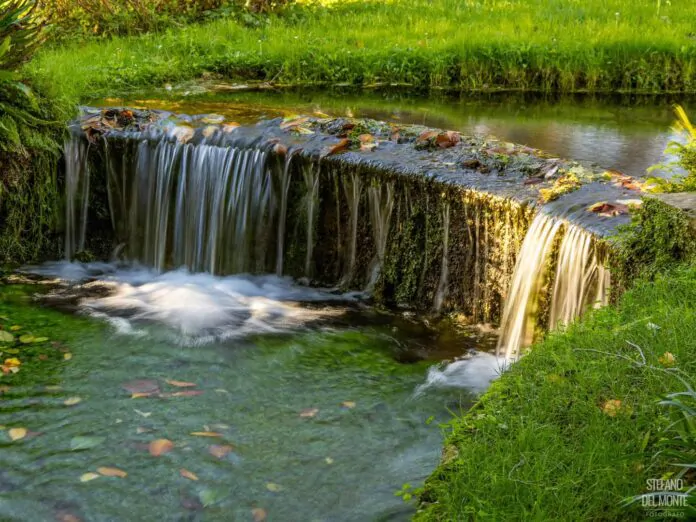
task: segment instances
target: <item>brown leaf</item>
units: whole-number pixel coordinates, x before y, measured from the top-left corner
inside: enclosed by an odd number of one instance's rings
[[[285,156],[287,154],[288,150],[287,146],[284,145],[284,144],[278,143],[274,145],[273,150],[274,153],[281,156]]]
[[[192,432],[191,434],[192,436],[209,437],[220,437],[224,436],[221,433],[209,431],[202,431],[200,432]]]
[[[96,470],[100,475],[108,477],[115,477],[124,478],[128,475],[126,472],[120,469],[112,467],[100,467]]]
[[[620,215],[625,214],[629,212],[629,206],[619,203],[598,202],[594,204],[587,208],[588,211],[592,212],[604,217],[614,217]]]
[[[457,132],[451,131],[447,131],[437,135],[436,140],[436,144],[441,148],[446,148],[453,147],[461,141],[460,134]]]
[[[81,522],[81,519],[75,515],[69,512],[64,511],[57,512],[55,517],[57,522]]]
[[[132,399],[143,398],[150,397],[154,395],[156,395],[156,393],[133,393],[131,396]]]
[[[429,131],[425,131],[419,135],[416,141],[416,143],[422,145],[426,144],[431,140],[436,138],[439,133],[438,131],[432,130],[427,130]]]
[[[223,459],[226,455],[234,450],[234,447],[230,445],[211,445],[208,449],[210,454],[219,459]]]
[[[332,155],[344,151],[348,149],[350,145],[350,141],[348,138],[344,138],[335,144],[328,147],[324,149],[324,155]]]
[[[251,511],[253,518],[254,522],[263,522],[266,520],[267,516],[267,512],[262,508],[253,508]]]
[[[174,448],[173,442],[167,439],[158,439],[151,442],[148,447],[148,450],[151,455],[157,457],[169,452]]]
[[[133,394],[137,393],[144,394],[148,394],[155,393],[159,392],[159,384],[156,380],[152,379],[140,379],[126,382],[121,385],[123,389]]]
[[[185,478],[189,479],[193,481],[197,481],[199,480],[198,476],[191,472],[183,468],[181,469],[180,470],[180,475]]]
[[[165,382],[173,386],[178,387],[195,387],[197,383],[182,381],[166,379]]]
[[[184,390],[186,391],[181,391],[172,393],[171,396],[174,397],[179,397],[196,396],[201,395],[205,392],[202,390]]]
[[[309,409],[305,409],[300,412],[300,417],[307,418],[313,417],[319,412],[319,408],[307,408]]]

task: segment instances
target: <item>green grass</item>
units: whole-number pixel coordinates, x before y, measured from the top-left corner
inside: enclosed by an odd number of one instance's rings
[[[660,277],[654,283],[643,282],[624,295],[618,306],[599,310],[564,333],[553,334],[504,374],[470,413],[451,421],[443,462],[427,482],[421,498],[426,504],[416,520],[594,520],[644,520],[647,514],[639,506],[628,510],[619,505],[623,498],[646,492],[646,479],[661,478],[668,469],[666,461],[651,458],[668,420],[656,401],[666,392],[683,391],[684,385],[657,361],[666,350],[675,355],[677,369],[692,376],[696,369],[693,334],[696,329],[696,268],[689,266]],[[617,415],[611,417],[602,408],[610,400],[622,401]]]
[[[440,87],[467,90],[517,89],[551,91],[696,91],[696,4],[689,2],[660,2],[641,0],[396,0],[392,1],[343,2],[327,7],[298,7],[270,19],[260,27],[249,27],[228,19],[143,36],[75,44],[43,51],[26,69],[27,74],[56,93],[74,99],[194,78],[208,72],[218,73],[229,79],[271,81],[280,84],[310,85],[347,83],[353,85],[404,84],[425,88]]]

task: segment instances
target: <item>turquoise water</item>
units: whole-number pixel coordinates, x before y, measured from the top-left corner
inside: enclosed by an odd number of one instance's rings
[[[418,393],[434,360],[485,343],[462,333],[439,333],[407,318],[379,314],[351,303],[291,304],[311,310],[313,314],[293,323],[279,318],[284,312],[255,317],[259,333],[229,334],[229,305],[212,305],[204,326],[189,316],[186,336],[180,329],[185,313],[204,297],[220,304],[220,296],[196,282],[196,276],[177,275],[177,285],[147,290],[131,274],[121,279],[118,272],[111,275],[109,291],[80,288],[100,297],[75,297],[75,287],[62,287],[40,308],[28,298],[37,288],[4,287],[0,316],[4,330],[19,322],[24,332],[68,340],[63,344],[30,349],[51,352],[49,361],[38,360],[22,345],[17,356],[24,362],[19,373],[0,378],[8,387],[0,400],[0,520],[56,521],[219,520],[337,521],[408,520],[414,509],[395,494],[406,482],[417,487],[434,468],[441,452],[441,423],[469,406],[474,396],[464,388],[430,388]],[[124,288],[140,288],[149,299],[104,301],[104,295],[126,295]],[[159,456],[150,455],[149,444],[160,438],[173,442],[172,450]],[[128,475],[121,477],[99,475],[99,467],[117,468]],[[257,296],[235,309],[235,313],[258,309]],[[278,303],[284,299],[280,290],[269,292],[267,284],[263,295]],[[27,436],[11,442],[11,428],[26,428]]]

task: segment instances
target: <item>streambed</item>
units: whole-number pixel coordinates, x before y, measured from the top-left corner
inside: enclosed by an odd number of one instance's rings
[[[283,278],[216,277],[175,272],[155,276],[146,269],[117,269],[107,265],[53,264],[38,271],[74,281],[51,287],[51,296],[32,304],[28,296],[46,292],[35,286],[5,285],[0,310],[5,331],[19,325],[17,332],[68,340],[63,344],[22,347],[18,356],[26,361],[17,374],[5,377],[0,412],[0,445],[0,520],[93,520],[322,520],[329,521],[408,520],[413,509],[394,494],[405,483],[419,485],[438,463],[441,447],[440,423],[448,420],[451,412],[468,409],[474,396],[463,387],[422,387],[435,360],[476,347],[492,347],[491,339],[428,329],[407,318],[388,316],[357,306],[352,298],[294,286]],[[160,456],[151,455],[151,441],[169,439],[174,449]],[[27,350],[46,352],[61,350],[57,362],[25,357]],[[100,476],[100,467],[121,469],[127,476]],[[12,442],[9,434],[11,428],[26,428],[27,436]],[[486,386],[474,374],[471,386]]]

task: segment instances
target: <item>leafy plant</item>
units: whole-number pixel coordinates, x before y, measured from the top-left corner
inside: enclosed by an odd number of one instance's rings
[[[654,190],[664,192],[673,192],[696,191],[696,130],[682,106],[676,105],[675,110],[677,118],[674,128],[682,140],[671,140],[665,150],[666,154],[676,156],[676,159],[666,164],[653,166],[650,171],[659,169],[674,174],[674,180],[667,180],[660,178],[650,178],[649,182],[653,185]]]
[[[36,11],[37,3],[33,0],[0,0],[0,69],[2,73],[0,79],[9,79],[8,71],[12,71],[28,59],[36,48],[42,43],[43,22]]]

